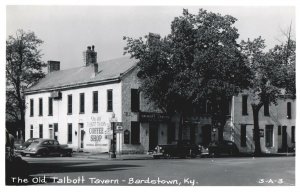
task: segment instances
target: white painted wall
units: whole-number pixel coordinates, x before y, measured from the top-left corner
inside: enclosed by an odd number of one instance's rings
[[[53,116],[48,116],[48,97],[50,97],[50,92],[27,95],[26,98],[25,137],[26,141],[30,136],[30,125],[33,125],[34,129],[34,137],[39,137],[39,124],[43,124],[44,131],[44,138],[49,138],[49,124],[58,123],[58,141],[62,144],[67,144],[67,137],[68,123],[72,123],[73,127],[72,133],[73,137],[73,142],[69,146],[76,150],[78,147],[79,134],[78,129],[79,123],[83,123],[85,132],[84,139],[84,151],[108,152],[110,147],[110,140],[105,138],[105,136],[109,131],[111,127],[110,120],[114,111],[117,121],[121,121],[122,117],[121,108],[121,83],[112,83],[114,84],[99,85],[97,86],[66,90],[62,90],[62,100],[53,100]],[[99,142],[95,142],[91,141],[90,128],[103,128],[103,133],[100,134],[102,138]],[[107,111],[107,92],[108,88],[113,90],[113,112],[108,112]],[[93,91],[98,91],[98,113],[92,113],[92,97]],[[79,93],[85,93],[85,114],[79,114]],[[67,114],[67,95],[72,94],[73,104],[72,116]],[[39,117],[38,112],[39,107],[38,102],[38,98],[43,98],[43,116]],[[34,99],[34,117],[29,117],[30,103],[30,99]],[[77,130],[77,136],[75,133]]]

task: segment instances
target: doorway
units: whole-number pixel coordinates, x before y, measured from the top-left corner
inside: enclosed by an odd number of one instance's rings
[[[85,133],[84,129],[84,125],[83,123],[79,123],[78,126],[78,150],[81,151],[82,151],[82,150],[84,147],[84,137]]]
[[[203,126],[202,127],[202,145],[206,147],[208,147],[208,146],[211,141],[211,126],[209,125],[205,125]]]
[[[158,126],[159,124],[154,122],[150,122],[149,125],[149,151],[152,150],[156,149],[155,148],[158,144]]]
[[[282,126],[282,152],[287,152],[287,126]]]
[[[191,144],[195,144],[195,124],[189,124],[190,130],[190,142]]]

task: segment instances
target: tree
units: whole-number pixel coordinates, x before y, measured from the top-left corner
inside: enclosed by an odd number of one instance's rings
[[[259,112],[263,105],[277,104],[278,99],[284,94],[288,95],[294,98],[296,93],[295,82],[295,48],[296,42],[289,37],[286,42],[271,49],[267,53],[265,50],[266,46],[264,40],[260,37],[253,40],[242,41],[241,44],[243,53],[246,57],[246,62],[250,69],[253,75],[253,78],[250,83],[250,87],[248,91],[250,98],[253,115],[254,129],[255,155],[260,155],[261,151],[259,131]]]
[[[46,65],[41,59],[42,55],[40,50],[37,48],[44,42],[37,38],[33,32],[27,32],[27,33],[22,30],[18,30],[14,36],[9,36],[6,42],[6,80],[7,78],[6,87],[6,119],[12,121],[18,122],[21,126],[20,129],[24,134],[25,124],[25,101],[23,91],[35,83],[40,79],[43,78],[45,74],[42,70]]]
[[[187,9],[183,9],[183,15],[175,18],[171,25],[171,34],[161,39],[160,36],[151,34],[146,36],[146,42],[142,38],[136,39],[125,37],[127,44],[125,48],[125,53],[129,53],[132,57],[138,60],[138,75],[142,82],[141,88],[147,98],[164,111],[171,114],[176,113],[180,115],[179,141],[182,136],[182,128],[185,117],[191,113],[193,107],[200,104],[203,100],[208,100],[214,105],[212,114],[212,121],[219,121],[219,139],[222,140],[223,136],[223,128],[226,122],[226,110],[225,101],[242,90],[247,87],[250,72],[244,62],[243,55],[240,53],[239,46],[236,41],[239,35],[236,28],[233,26],[236,20],[234,17],[228,15],[224,16],[201,9],[199,11],[197,15],[190,14]]]

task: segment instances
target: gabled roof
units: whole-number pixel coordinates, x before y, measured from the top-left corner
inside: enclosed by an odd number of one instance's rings
[[[48,74],[36,84],[26,90],[25,93],[44,91],[53,89],[58,88],[78,86],[89,83],[95,83],[100,82],[98,83],[104,82],[110,80],[116,80],[120,78],[124,74],[136,66],[136,59],[131,59],[127,57],[119,58],[98,63],[98,72],[95,76],[94,69],[94,65],[85,66],[52,72]]]

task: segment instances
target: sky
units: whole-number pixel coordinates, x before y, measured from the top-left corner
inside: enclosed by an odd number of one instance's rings
[[[117,58],[123,56],[123,49],[126,44],[122,36],[127,36],[136,38],[145,36],[150,32],[158,33],[164,36],[170,33],[170,25],[174,17],[181,15],[183,8],[187,8],[190,13],[197,14],[199,8],[203,8],[210,11],[224,15],[228,14],[238,19],[235,25],[239,32],[240,36],[239,41],[250,39],[260,36],[266,40],[267,48],[270,48],[282,41],[284,37],[282,31],[286,31],[292,22],[292,29],[295,30],[295,8],[286,6],[190,6],[185,7],[179,6],[94,6],[38,6],[10,5],[6,7],[6,38],[10,35],[14,35],[17,29],[22,29],[26,31],[33,31],[38,37],[44,41],[41,47],[44,61],[53,60],[57,60],[61,62],[61,69],[83,66],[83,57],[82,52],[86,50],[87,46],[95,45],[95,49],[98,53],[98,61],[102,61]]]

